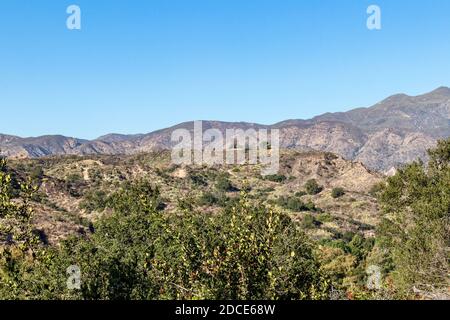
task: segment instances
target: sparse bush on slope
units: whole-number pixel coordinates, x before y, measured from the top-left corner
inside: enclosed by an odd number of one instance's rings
[[[315,195],[320,193],[323,189],[323,187],[319,185],[315,179],[311,179],[306,182],[305,187],[306,192],[310,195]]]
[[[343,188],[337,187],[335,188],[333,188],[332,191],[331,196],[335,199],[342,197],[344,194],[345,196],[345,190]]]

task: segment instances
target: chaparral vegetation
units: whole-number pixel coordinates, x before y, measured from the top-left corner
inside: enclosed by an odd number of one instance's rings
[[[388,178],[339,157],[317,152],[282,151],[279,174],[262,178],[258,166],[187,166],[170,164],[168,152],[157,152],[129,156],[53,157],[24,160],[0,160],[0,299],[262,299],[285,300],[308,299],[435,299],[449,297],[450,187],[450,139],[439,142],[436,148],[429,151],[429,161],[412,163],[399,169],[396,174]],[[374,267],[379,269],[379,283],[368,285]],[[67,273],[75,266],[78,273]]]

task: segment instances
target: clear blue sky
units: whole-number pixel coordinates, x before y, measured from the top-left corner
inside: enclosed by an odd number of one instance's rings
[[[84,138],[93,138],[106,133],[145,133],[180,122],[198,119],[259,122],[268,124],[291,118],[307,118],[326,112],[350,110],[355,107],[369,106],[393,93],[421,94],[443,85],[450,86],[450,1],[446,0],[308,0],[38,0],[2,0],[0,6],[0,132],[24,136],[59,134]],[[366,27],[366,10],[369,4],[378,4],[382,10],[382,31],[369,31]],[[66,8],[72,4],[80,5],[82,12],[82,31],[69,31],[66,27]]]

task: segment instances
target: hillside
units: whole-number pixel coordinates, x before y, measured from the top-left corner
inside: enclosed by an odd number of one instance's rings
[[[268,203],[287,211],[297,220],[302,221],[306,215],[311,215],[315,219],[326,219],[324,223],[309,229],[309,233],[320,238],[330,237],[350,231],[370,235],[378,219],[375,199],[369,195],[370,189],[383,178],[374,172],[367,170],[362,164],[348,161],[329,153],[287,151],[282,153],[280,163],[280,172],[278,176],[266,178],[261,177],[258,166],[216,166],[212,167],[192,166],[187,167],[172,165],[170,159],[170,152],[162,152],[125,156],[109,156],[59,157],[12,161],[11,166],[18,176],[33,176],[40,180],[39,197],[35,204],[37,215],[36,226],[47,236],[49,243],[56,243],[67,235],[85,231],[91,222],[108,213],[108,209],[101,204],[115,191],[126,183],[147,180],[158,186],[163,196],[164,210],[169,213],[176,213],[179,208],[179,200],[188,199],[202,212],[214,212],[222,207],[226,201],[238,197],[240,190],[246,190],[248,186],[249,197],[258,203]],[[323,189],[318,194],[310,195],[305,192],[305,183],[314,178]],[[336,200],[332,198],[331,193],[333,189],[339,187],[345,189],[345,195]],[[279,199],[284,198],[296,202],[298,207],[285,207]],[[217,183],[222,179],[229,181],[231,187],[223,189],[217,188]]]
[[[3,209],[1,223],[4,239],[0,246],[7,254],[21,244],[33,249],[21,251],[24,263],[30,263],[32,267],[7,272],[25,274],[20,294],[30,297],[136,299],[185,298],[234,298],[235,291],[226,289],[231,285],[243,290],[239,297],[246,298],[254,283],[263,283],[261,294],[266,298],[272,275],[276,274],[277,296],[288,299],[435,299],[448,297],[448,160],[450,140],[442,140],[429,154],[429,164],[417,163],[410,164],[389,179],[357,162],[350,161],[329,152],[286,150],[281,151],[279,174],[262,177],[260,165],[173,165],[168,150],[130,155],[58,156],[0,161],[0,179]],[[81,291],[67,291],[66,282],[58,280],[74,262],[85,274]],[[383,270],[383,286],[372,288],[369,281],[371,267]],[[2,297],[18,296],[4,285],[0,290]],[[409,261],[417,261],[417,268],[411,270]],[[255,280],[241,281],[242,274]],[[305,278],[309,283],[304,290]],[[156,286],[155,291],[146,285]]]
[[[281,148],[322,151],[335,153],[347,159],[361,162],[371,169],[385,171],[420,158],[426,160],[426,150],[434,145],[437,139],[450,137],[450,89],[443,87],[424,95],[410,96],[403,94],[394,95],[369,108],[361,108],[342,113],[331,113],[322,115],[309,120],[289,120],[269,126],[242,122],[238,123],[231,123],[216,121],[203,121],[203,129],[216,128],[223,132],[227,129],[272,128],[280,129]],[[59,136],[46,136],[35,138],[22,138],[0,134],[0,148],[3,154],[12,158],[33,158],[52,155],[75,155],[122,154],[127,155],[164,149],[170,149],[173,145],[170,140],[172,131],[179,128],[193,129],[192,121],[146,134],[134,135],[110,134],[91,141]]]

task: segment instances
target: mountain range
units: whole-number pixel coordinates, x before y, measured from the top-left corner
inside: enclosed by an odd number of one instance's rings
[[[287,149],[314,150],[332,152],[350,160],[361,162],[372,170],[386,171],[419,158],[426,160],[426,150],[434,145],[437,140],[450,136],[450,88],[441,87],[431,92],[417,96],[409,96],[405,94],[394,95],[368,108],[359,108],[347,112],[327,113],[308,120],[289,120],[270,125],[241,122],[203,121],[203,129],[215,128],[224,132],[226,129],[275,128],[280,130],[280,146]],[[193,129],[193,122],[185,122],[172,127],[145,134],[132,135],[110,134],[91,140],[86,140],[62,136],[45,136],[29,138],[0,134],[0,148],[2,155],[12,158],[35,158],[56,155],[133,154],[161,149],[170,149],[173,145],[171,138],[172,131],[179,128]]]

